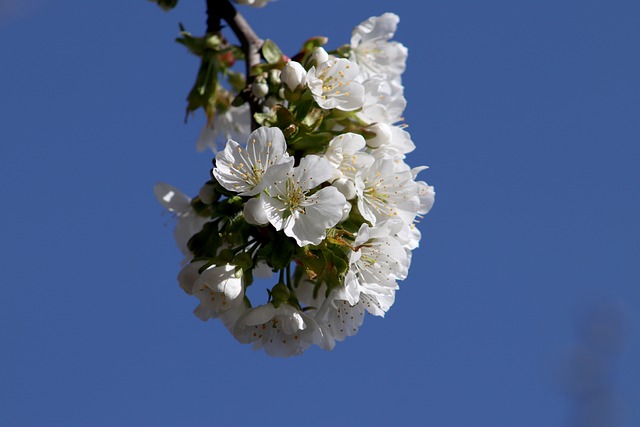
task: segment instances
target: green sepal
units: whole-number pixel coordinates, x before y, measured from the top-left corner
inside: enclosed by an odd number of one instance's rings
[[[287,286],[283,283],[277,283],[271,290],[270,295],[271,293],[272,301],[273,305],[277,308],[281,303],[286,303],[290,298],[291,294]]]
[[[284,233],[280,232],[273,235],[273,236],[268,243],[261,246],[257,253],[259,259],[264,259],[271,268],[275,270],[284,270],[290,263],[296,246],[292,239],[288,238]]]
[[[328,38],[324,36],[316,36],[308,39],[304,42],[301,51],[305,53],[308,52],[312,52],[315,48],[323,46],[328,42]]]
[[[194,258],[215,258],[219,249],[223,243],[218,231],[218,227],[219,221],[212,221],[204,224],[202,230],[191,237],[186,245],[194,255]]]
[[[251,268],[244,270],[243,280],[243,284],[245,288],[250,286],[253,284],[254,280],[253,274],[253,270],[254,269]]]
[[[231,104],[231,106],[235,107],[239,107],[246,103],[247,102],[244,96],[240,95],[237,95],[233,100]]]
[[[344,250],[342,245],[327,244],[323,251],[327,264],[326,269],[330,274],[325,275],[324,280],[327,285],[327,291],[344,286],[344,280],[349,268],[349,256],[345,250]]]
[[[241,268],[246,271],[249,271],[253,266],[253,262],[252,258],[250,254],[246,252],[240,252],[235,255],[235,256],[232,262],[232,264],[237,266]]]
[[[234,258],[235,254],[233,250],[226,248],[221,250],[216,258],[217,258],[217,263],[218,265],[222,265],[231,264]]]
[[[244,203],[242,197],[236,195],[223,200],[214,205],[215,211],[218,215],[226,216],[229,217],[234,216],[243,209]]]
[[[292,150],[299,150],[307,154],[323,153],[334,135],[329,132],[321,132],[309,134],[301,131],[296,136],[294,139],[288,142],[289,148]]]
[[[296,265],[293,276],[293,284],[294,288],[298,287],[302,279],[304,272],[304,267],[300,265]]]
[[[349,58],[352,51],[352,47],[348,44],[346,44],[339,47],[334,51],[329,53],[333,53],[337,56],[343,58]]]
[[[318,129],[323,120],[324,116],[324,111],[320,108],[312,108],[305,116],[301,123],[306,127],[309,132],[312,132]]]

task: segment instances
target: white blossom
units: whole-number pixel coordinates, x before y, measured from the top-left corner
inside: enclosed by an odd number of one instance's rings
[[[174,236],[177,246],[185,256],[190,257],[193,255],[188,248],[187,244],[192,236],[200,231],[205,223],[210,220],[204,217],[198,216],[191,204],[191,199],[175,187],[165,183],[159,183],[154,186],[154,193],[159,202],[170,212],[174,214],[177,219],[177,223],[174,232]]]
[[[223,112],[218,110],[215,115],[212,121],[208,121],[203,128],[196,143],[196,147],[198,151],[204,151],[208,146],[214,153],[218,151],[216,142],[219,138],[223,140],[246,140],[251,131],[251,118],[248,103],[241,106],[237,107],[231,107],[227,110]]]
[[[219,317],[224,312],[235,307],[241,303],[244,293],[242,279],[236,275],[236,267],[232,265],[222,265],[220,266],[211,266],[202,272],[192,288],[193,295],[197,297],[200,301],[194,312],[199,319],[206,320]]]
[[[405,70],[408,51],[402,44],[394,41],[389,41],[394,35],[400,18],[392,13],[386,13],[378,17],[372,17],[355,27],[352,33],[351,44],[352,51],[351,59],[359,64],[361,68],[361,75],[363,80],[375,75],[381,75],[386,76],[388,80],[393,80],[399,77]]]
[[[312,344],[318,344],[322,342],[322,332],[314,319],[297,309],[287,304],[281,304],[276,308],[272,303],[268,303],[248,310],[238,318],[232,331],[237,340],[243,343],[253,343],[255,349],[264,348],[265,352],[271,356],[286,357],[300,354]]]
[[[293,164],[293,160],[286,152],[286,142],[282,131],[278,128],[261,127],[252,132],[245,147],[243,147],[235,141],[229,140],[224,150],[216,154],[216,166],[213,170],[213,174],[217,181],[226,189],[244,196],[258,194],[265,187],[262,183],[265,172],[271,168],[276,168]]]
[[[353,133],[344,133],[333,138],[330,142],[324,154],[324,158],[328,160],[335,169],[332,179],[348,178],[353,181],[357,172],[361,169],[369,166],[373,163],[374,158],[368,154],[362,151],[366,145],[365,138],[361,135]]]
[[[283,230],[286,235],[295,239],[299,247],[309,244],[318,245],[326,236],[326,231],[337,224],[342,219],[342,211],[346,201],[345,197],[333,186],[322,188],[315,192],[313,190],[332,177],[333,169],[326,159],[313,155],[308,155],[302,158],[298,167],[293,167],[292,163],[288,163],[288,168],[281,168],[278,175],[274,174],[269,177],[270,183],[261,195],[269,222],[278,230]]]
[[[356,182],[356,188],[358,196],[358,207],[363,217],[373,225],[391,218],[400,218],[407,226],[413,223],[418,211],[420,204],[417,184],[413,181],[411,172],[403,168],[404,163],[398,163],[389,158],[382,158],[376,160],[371,166],[359,172]]]
[[[153,189],[160,203],[176,217],[175,238],[187,259],[177,278],[181,289],[199,300],[193,314],[202,320],[219,319],[240,343],[251,343],[255,349],[263,348],[268,355],[286,357],[300,354],[314,344],[326,350],[360,331],[366,313],[383,317],[394,303],[400,281],[407,279],[413,251],[422,239],[417,224],[434,205],[435,188],[416,177],[426,166],[410,168],[404,157],[416,148],[404,122],[405,99],[402,81],[408,50],[393,39],[400,19],[391,12],[365,20],[353,29],[350,44],[329,53],[322,47],[310,48],[326,42],[321,36],[305,41],[299,61],[273,61],[257,76],[250,92],[240,92],[241,74],[227,71],[234,61],[235,51],[226,53],[223,66],[213,71],[221,81],[209,98],[208,121],[196,143],[199,152],[209,147],[216,153],[210,179],[200,188],[196,202],[168,184],[159,184]],[[239,107],[221,105],[244,94],[258,100],[255,120],[270,125],[251,132],[251,113],[248,101]],[[266,302],[252,304],[246,287],[270,282]],[[239,4],[262,8],[271,0],[233,0]],[[215,146],[219,139],[227,142],[220,152]]]
[[[378,141],[381,145],[374,150],[369,152],[376,158],[392,158],[398,160],[404,159],[406,154],[414,150],[415,149],[415,145],[412,140],[410,134],[399,126],[389,126],[387,129],[390,135],[390,138]],[[380,122],[378,125],[384,126]]]
[[[310,69],[307,74],[307,85],[311,91],[315,100],[320,107],[327,109],[332,109],[334,108],[345,111],[351,111],[362,107],[364,100],[364,87],[355,80],[359,73],[357,64],[344,58],[332,58]]]
[[[435,199],[435,191],[434,187],[429,185],[423,181],[417,181],[418,187],[418,193],[420,201],[420,207],[418,211],[418,215],[426,215],[431,209],[434,203]],[[416,167],[410,170],[415,181],[418,173],[423,170],[429,168],[425,166]]]
[[[370,123],[380,122],[388,124],[392,124],[403,121],[403,114],[407,103],[403,94],[404,88],[398,81],[389,81],[382,76],[378,75],[369,78],[363,82],[365,93],[362,109],[357,116],[364,121]]]
[[[342,297],[339,290],[332,291],[329,296],[326,296],[326,285],[322,284],[316,293],[313,292],[315,284],[305,275],[296,291],[299,300],[309,307],[307,311],[314,319],[320,328],[323,336],[322,342],[317,345],[326,350],[332,350],[335,346],[335,341],[343,341],[346,337],[355,335],[364,321],[365,305],[361,303],[350,304],[347,300]]]

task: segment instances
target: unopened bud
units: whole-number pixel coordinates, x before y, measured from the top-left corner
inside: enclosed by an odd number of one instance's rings
[[[273,69],[269,71],[268,76],[269,83],[274,86],[280,85],[281,81],[281,70],[277,69]]]
[[[252,258],[250,254],[246,252],[239,252],[235,257],[233,261],[233,264],[241,268],[242,269],[248,269],[252,267],[253,266],[253,262]]]
[[[311,56],[311,61],[317,66],[329,60],[329,55],[324,48],[320,47],[318,47],[313,50],[313,52]]]
[[[200,199],[204,204],[208,205],[212,204],[219,199],[220,195],[215,190],[213,182],[209,181],[202,186],[199,191],[198,195]]]
[[[274,305],[278,303],[286,302],[290,296],[290,292],[286,285],[282,283],[278,283],[272,288],[271,293],[273,299]]]
[[[246,222],[253,225],[264,225],[269,223],[269,220],[266,214],[262,201],[258,196],[247,201],[244,206],[243,211],[243,215]]]
[[[265,81],[257,81],[252,84],[252,93],[255,97],[259,98],[263,98],[264,97],[268,94],[269,90],[269,88]]]
[[[298,87],[303,86],[306,82],[306,76],[307,72],[301,64],[295,61],[289,61],[285,66],[281,73],[280,77],[282,81],[291,91],[295,91]]]

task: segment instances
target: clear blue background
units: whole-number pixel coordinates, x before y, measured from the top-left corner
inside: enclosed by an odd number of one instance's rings
[[[240,8],[260,36],[272,39],[292,55],[307,36],[326,35],[332,48],[349,42],[352,27],[370,16],[392,10],[402,18],[396,37],[411,53],[404,79],[408,104],[406,120],[417,147],[407,162],[432,167],[422,175],[438,191],[435,207],[420,225],[424,236],[410,272],[385,320],[368,316],[361,331],[329,352],[314,349],[297,358],[273,359],[236,342],[218,322],[203,323],[190,313],[197,302],[179,289],[175,279],[182,257],[172,241],[173,221],[156,202],[151,189],[157,181],[167,181],[193,195],[208,176],[211,154],[194,151],[202,114],[183,124],[185,98],[195,75],[198,61],[174,42],[180,21],[196,35],[204,30],[204,1],[182,0],[177,9],[167,14],[148,1],[0,0],[0,177],[2,185],[0,232],[2,284],[0,303],[0,426],[25,426],[368,425],[568,427],[582,408],[602,405],[587,386],[595,381],[613,403],[601,410],[608,426],[640,426],[640,221],[640,54],[640,3],[633,1],[554,0],[326,1],[280,0],[263,9]],[[605,345],[599,351],[594,343],[596,331],[605,331]]]

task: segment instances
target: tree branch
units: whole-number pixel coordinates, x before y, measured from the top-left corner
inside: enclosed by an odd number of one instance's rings
[[[251,69],[261,61],[260,50],[264,41],[258,37],[251,27],[241,14],[236,10],[229,0],[207,0],[207,33],[214,33],[218,32],[222,29],[221,20],[226,21],[238,39],[245,55],[246,67],[246,87],[242,94],[249,102],[251,114],[251,126],[254,131],[258,126],[253,115],[259,111],[259,104],[258,100],[251,92],[251,88],[254,78],[251,74]]]

